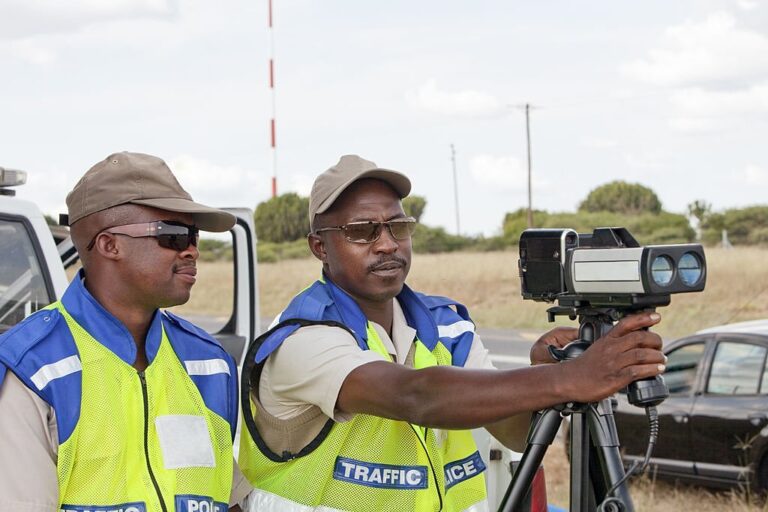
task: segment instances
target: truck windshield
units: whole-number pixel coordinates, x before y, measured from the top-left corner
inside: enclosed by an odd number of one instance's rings
[[[46,287],[44,278],[29,230],[22,222],[0,218],[0,334],[22,320],[26,316],[51,303],[53,299]]]

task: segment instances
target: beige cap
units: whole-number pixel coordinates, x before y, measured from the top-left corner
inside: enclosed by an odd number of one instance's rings
[[[375,163],[364,159],[357,155],[345,155],[340,158],[339,162],[318,176],[313,185],[309,200],[309,221],[313,222],[315,215],[322,213],[329,209],[342,192],[357,180],[365,178],[375,178],[386,182],[398,193],[401,199],[405,197],[410,193],[411,183],[408,177],[399,172],[377,167]]]
[[[78,182],[66,198],[68,210],[68,221],[70,225],[82,218],[94,213],[119,205],[129,203],[152,207],[169,211],[192,214],[196,226],[204,231],[221,232],[229,230],[234,224],[236,220],[232,214],[194,202],[191,197],[182,187],[164,161],[160,158],[145,154],[128,152],[111,154],[105,160],[94,165]]]

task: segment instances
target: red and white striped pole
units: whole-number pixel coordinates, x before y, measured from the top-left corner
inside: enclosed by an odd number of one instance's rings
[[[268,0],[268,24],[270,36],[269,78],[269,86],[271,91],[272,105],[272,116],[270,124],[270,144],[272,155],[272,165],[273,169],[272,186],[272,197],[277,197],[277,172],[276,149],[275,94],[274,57],[274,44],[272,0]]]

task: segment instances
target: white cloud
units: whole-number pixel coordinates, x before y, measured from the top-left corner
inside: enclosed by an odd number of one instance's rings
[[[689,88],[680,90],[673,93],[670,99],[672,104],[681,111],[692,115],[711,116],[734,114],[768,113],[768,81],[746,89],[734,90],[716,91],[699,88]]]
[[[289,178],[289,189],[296,192],[299,195],[308,197],[310,194],[312,186],[316,177],[315,175],[312,175],[300,173],[292,173]],[[278,190],[278,194],[284,191]]]
[[[704,133],[716,131],[720,126],[714,119],[701,117],[686,117],[671,117],[668,121],[670,128],[676,131],[687,133]]]
[[[759,186],[768,186],[768,170],[765,169],[753,164],[748,164],[744,171],[745,180],[748,185]]]
[[[581,140],[581,144],[586,147],[594,149],[608,149],[616,147],[617,145],[616,141],[611,139],[599,137],[589,136],[584,136]]]
[[[737,27],[735,18],[728,12],[715,12],[700,22],[687,21],[683,24],[670,27],[665,31],[663,47],[650,50],[647,58],[632,62],[622,67],[623,71],[633,78],[658,85],[682,85],[702,82],[732,80],[745,80],[768,72],[768,36],[762,33]]]
[[[175,2],[170,0],[72,0],[65,2],[57,0],[4,0],[0,20],[0,39],[28,38],[35,35],[76,31],[85,26],[98,22],[141,17],[171,17],[176,11]]]
[[[206,204],[220,206],[247,206],[252,208],[259,202],[269,197],[271,193],[271,175],[265,172],[233,165],[221,165],[188,155],[180,155],[168,160],[168,164],[182,185],[192,196],[196,200]]]
[[[40,44],[33,39],[23,39],[21,40],[13,40],[4,45],[0,43],[0,53],[3,49],[10,55],[22,61],[41,66],[49,64],[55,60],[58,54],[51,48]]]
[[[450,92],[439,90],[435,80],[429,80],[415,91],[407,91],[406,100],[411,107],[429,112],[453,116],[466,117],[494,117],[505,114],[505,105],[491,94],[481,91],[469,90]]]
[[[738,7],[746,11],[749,11],[755,9],[759,4],[758,0],[737,0],[737,3]]]
[[[523,160],[513,156],[498,156],[483,154],[471,157],[469,163],[470,172],[476,182],[483,185],[511,191],[522,191],[527,189],[527,167]],[[536,178],[534,173],[533,184],[538,188],[547,186],[548,182]]]
[[[666,166],[666,159],[663,155],[656,153],[641,153],[637,154],[631,153],[624,154],[624,159],[628,166],[633,168],[645,170],[657,170]]]

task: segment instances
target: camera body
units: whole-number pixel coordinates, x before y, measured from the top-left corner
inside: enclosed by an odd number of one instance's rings
[[[519,268],[523,299],[547,302],[557,301],[561,306],[636,309],[668,305],[671,294],[702,291],[706,281],[706,260],[701,244],[680,244],[641,246],[625,228],[597,228],[590,234],[579,234],[572,229],[528,229],[521,234],[519,245]]]

